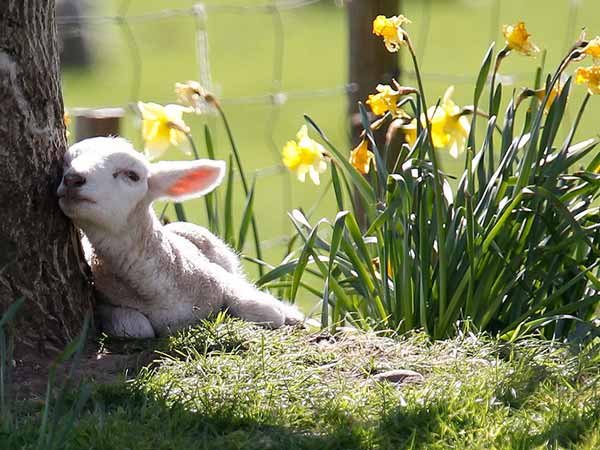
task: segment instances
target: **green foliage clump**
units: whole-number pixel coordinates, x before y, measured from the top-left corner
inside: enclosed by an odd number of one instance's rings
[[[537,72],[535,89],[527,89],[508,99],[501,122],[499,118],[506,94],[495,78],[502,61],[512,51],[520,51],[507,30],[518,30],[522,47],[533,51],[523,24],[505,28],[508,44],[496,54],[492,45],[485,56],[474,88],[473,105],[460,109],[445,96],[434,106],[428,105],[415,54],[408,33],[401,28],[389,35],[397,41],[395,49],[408,46],[416,74],[418,88],[378,86],[379,93],[370,97],[367,102],[378,116],[376,122],[360,104],[364,139],[348,161],[311,118],[305,119],[328,147],[326,158],[331,160],[332,185],[339,211],[333,221],[322,219],[312,225],[303,211],[295,211],[290,215],[302,243],[298,251],[259,280],[263,285],[287,283],[289,298],[294,300],[305,274],[315,275],[323,287],[316,292],[322,300],[322,324],[347,322],[360,327],[406,331],[417,327],[437,339],[454,335],[457,321],[468,321],[475,329],[488,331],[512,339],[537,329],[547,337],[566,337],[592,327],[600,298],[599,231],[600,155],[591,153],[599,141],[597,137],[575,142],[578,126],[595,87],[589,79],[588,92],[573,121],[565,114],[573,79],[566,76],[567,69],[598,46],[597,40],[578,39],[554,72],[542,82],[542,68]],[[462,144],[466,153],[465,166],[456,183],[441,168],[438,153],[444,146],[457,153]],[[374,129],[389,123],[384,145],[374,136]],[[488,110],[479,107],[488,78],[490,82]],[[600,73],[600,65],[592,69],[577,69],[577,82],[581,82],[583,72]],[[478,136],[478,115],[487,118],[485,132]],[[567,128],[565,140],[558,140],[560,128]],[[398,144],[398,134],[404,134],[404,144]],[[402,106],[413,111],[409,114],[401,110]],[[375,170],[368,171],[371,158]]]

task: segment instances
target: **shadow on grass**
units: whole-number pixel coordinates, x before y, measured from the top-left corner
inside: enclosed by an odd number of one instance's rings
[[[511,433],[501,433],[497,440],[486,441],[482,436],[487,431],[484,426],[499,422],[482,415],[482,409],[474,408],[469,397],[461,404],[457,396],[440,396],[421,404],[413,403],[405,408],[392,405],[383,413],[381,418],[366,422],[338,408],[324,410],[325,406],[314,408],[314,414],[327,419],[322,429],[303,422],[282,427],[270,411],[255,411],[248,417],[240,416],[239,409],[232,405],[206,412],[191,411],[178,404],[170,404],[162,398],[153,398],[127,383],[98,386],[89,399],[81,416],[65,440],[56,448],[106,450],[119,448],[142,449],[325,449],[416,449],[439,448],[482,448],[478,445],[491,445],[495,448],[536,448],[546,445],[563,448],[574,448],[588,433],[597,428],[600,418],[600,409],[590,409],[584,414],[574,414],[572,409],[562,419],[559,414],[535,435],[528,429]],[[36,419],[23,423],[14,434],[0,438],[0,449],[36,448]],[[536,392],[532,381],[526,394],[533,397]],[[518,413],[518,408],[510,408],[508,419]]]
[[[366,449],[362,434],[364,430],[347,424],[335,426],[323,433],[313,433],[271,424],[256,417],[238,417],[228,414],[227,408],[215,413],[203,413],[190,411],[179,405],[169,405],[161,399],[154,399],[126,384],[99,387],[88,403],[86,410],[64,444],[64,449],[115,449],[119,448],[144,449],[330,449]],[[10,438],[2,448],[26,448],[32,444],[30,428],[26,428]]]
[[[543,430],[538,433],[534,434],[519,436],[514,440],[521,443],[521,448],[540,448],[544,446],[551,449],[558,448],[581,448],[580,445],[590,433],[598,430],[600,423],[600,404],[597,400],[595,407],[587,412],[580,415],[567,417],[548,424]]]

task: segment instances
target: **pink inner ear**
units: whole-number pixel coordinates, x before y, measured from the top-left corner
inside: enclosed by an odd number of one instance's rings
[[[215,177],[218,173],[218,169],[207,167],[203,167],[190,172],[178,179],[168,190],[167,194],[171,196],[179,196],[198,192],[207,188],[215,179]]]

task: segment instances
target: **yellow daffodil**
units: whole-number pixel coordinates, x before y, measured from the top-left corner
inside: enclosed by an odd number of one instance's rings
[[[364,175],[368,173],[370,168],[370,163],[374,156],[372,152],[368,150],[368,144],[366,139],[363,139],[360,143],[355,149],[351,151],[349,161],[360,173]]]
[[[375,273],[376,279],[377,277],[380,281],[381,280],[380,267],[381,266],[379,257],[374,257],[371,261],[375,269],[376,269]],[[391,262],[392,261],[388,261],[387,266],[387,273],[388,277],[393,277],[393,268]]]
[[[319,175],[327,169],[326,163],[323,157],[325,150],[322,145],[311,139],[308,135],[307,125],[303,125],[296,136],[296,141],[288,141],[283,148],[282,153],[283,164],[291,171],[296,171],[298,180],[304,183],[307,172],[311,179],[316,185],[320,185],[320,180]]]
[[[506,45],[508,49],[516,51],[527,56],[533,56],[541,51],[536,45],[529,40],[530,35],[526,30],[524,22],[520,22],[515,25],[503,25],[503,33],[506,40]]]
[[[401,94],[399,91],[395,90],[389,85],[381,85],[381,84],[376,87],[378,93],[370,95],[369,96],[365,103],[370,106],[371,109],[375,115],[382,115],[389,111],[395,116],[403,114],[403,111],[396,105]]]
[[[378,15],[373,22],[373,34],[383,37],[385,45],[388,51],[393,52],[397,52],[401,45],[405,45],[405,32],[402,27],[404,23],[411,23],[411,21],[402,15],[388,18],[383,15]]]
[[[182,113],[191,111],[189,109],[178,105],[170,104],[165,106],[154,103],[148,103],[138,102],[138,107],[142,116],[142,131],[145,144],[145,152],[150,159],[154,159],[158,157],[167,150],[170,145],[180,147],[184,152],[189,153],[189,145],[186,135],[190,131],[182,119]]]
[[[461,110],[450,98],[454,90],[454,86],[450,86],[445,93],[441,103],[437,108],[434,106],[430,107],[427,114],[431,124],[431,136],[434,147],[440,149],[445,149],[449,150],[450,155],[455,158],[464,151],[466,142],[470,131],[470,124],[467,118],[461,114]],[[412,145],[416,139],[416,118],[412,122],[404,127],[405,135],[407,142]],[[425,120],[422,116],[423,127],[425,127]]]
[[[202,112],[202,105],[208,103],[213,103],[216,101],[215,97],[204,89],[197,81],[190,80],[183,83],[175,83],[175,92],[180,103],[186,106],[192,107],[197,112]]]
[[[67,139],[70,135],[70,131],[68,129],[71,123],[71,117],[69,112],[65,110],[64,112],[63,119],[64,124],[66,129],[66,135]]]
[[[558,81],[553,88],[549,94],[547,102],[544,110],[547,114],[555,100],[556,100],[562,91],[564,87],[564,83]],[[536,98],[541,102],[544,98],[546,94],[546,89],[545,88],[534,91]]]
[[[581,50],[581,53],[586,54],[591,56],[595,59],[599,59],[600,57],[600,36],[598,36],[593,39],[589,41],[587,45]]]
[[[587,84],[589,93],[594,94],[600,94],[600,64],[595,66],[585,67],[580,67],[576,69],[575,76],[575,82],[578,84]]]

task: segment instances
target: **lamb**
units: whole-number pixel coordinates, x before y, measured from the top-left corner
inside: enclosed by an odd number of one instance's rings
[[[152,208],[152,202],[158,199],[181,201],[201,196],[211,191],[222,182],[225,171],[225,162],[211,160],[150,162],[127,141],[121,138],[98,137],[84,140],[71,146],[64,158],[64,174],[57,192],[61,209],[82,232],[89,248],[86,257],[89,261],[99,299],[97,311],[104,331],[113,336],[143,338],[167,335],[221,310],[227,310],[231,315],[274,328],[301,323],[304,317],[294,306],[282,302],[248,282],[243,274],[238,256],[221,240],[202,227],[188,223],[177,222],[162,226]]]

